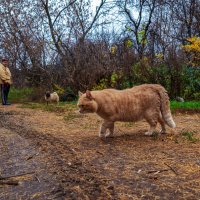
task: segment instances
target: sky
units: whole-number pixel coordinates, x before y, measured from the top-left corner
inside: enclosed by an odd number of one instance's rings
[[[91,6],[94,13],[96,11],[96,7],[99,5],[100,5],[101,0],[91,0]]]
[[[110,14],[105,16],[104,17],[102,15],[101,18],[103,17],[103,18],[102,21],[106,19],[107,20],[111,22],[108,26],[109,30],[112,31],[114,27],[115,31],[121,30],[122,27],[118,24],[120,23],[117,23],[117,15],[114,15],[114,13],[118,12],[117,8],[112,10],[111,10]],[[97,13],[96,12],[97,7],[100,5],[101,1],[102,0],[91,0],[91,5],[93,14]],[[120,18],[118,14],[119,20],[121,20],[121,22],[124,18],[121,16]],[[114,1],[112,0],[106,0],[107,3],[111,2],[110,3]],[[101,19],[100,20],[101,22]]]

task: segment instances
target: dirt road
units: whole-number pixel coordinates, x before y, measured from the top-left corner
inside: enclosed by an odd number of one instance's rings
[[[197,138],[200,138],[200,114],[176,114],[174,118],[177,124],[176,132],[169,129],[167,135],[158,135],[156,134],[152,137],[148,137],[143,134],[149,126],[144,122],[130,123],[117,123],[115,133],[115,137],[102,140],[98,138],[98,131],[101,119],[94,114],[87,115],[78,115],[74,109],[61,113],[55,113],[32,109],[22,108],[18,105],[14,105],[0,108],[0,200],[37,199],[112,199],[150,199],[160,199],[173,200],[186,199],[191,200],[200,199],[200,143]]]

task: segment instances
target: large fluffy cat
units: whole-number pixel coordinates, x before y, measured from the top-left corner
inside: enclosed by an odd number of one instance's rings
[[[142,85],[133,87],[133,88],[122,90],[109,89],[105,89],[100,91],[87,91],[83,94],[79,92],[79,100],[77,105],[80,113],[91,113],[95,112],[104,119],[104,121],[100,128],[99,137],[105,137],[112,136],[114,129],[114,122],[119,121],[129,122],[132,121],[138,121],[144,119],[149,123],[150,129],[144,135],[151,135],[155,130],[158,121],[160,123],[162,128],[161,132],[165,134],[165,123],[172,128],[176,126],[171,114],[169,102],[169,98],[165,89],[161,85],[153,84],[144,84]],[[106,132],[108,128],[108,133]]]

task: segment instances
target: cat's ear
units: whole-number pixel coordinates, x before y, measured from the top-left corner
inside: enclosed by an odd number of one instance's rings
[[[91,100],[93,99],[91,92],[88,90],[86,92],[86,97]]]
[[[82,92],[78,91],[79,98],[80,97],[84,94]]]

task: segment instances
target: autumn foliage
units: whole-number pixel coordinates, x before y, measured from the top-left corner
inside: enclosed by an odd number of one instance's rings
[[[200,37],[197,37],[195,36],[187,39],[188,43],[189,44],[184,45],[183,48],[188,54],[190,57],[190,64],[193,66],[200,66]]]

